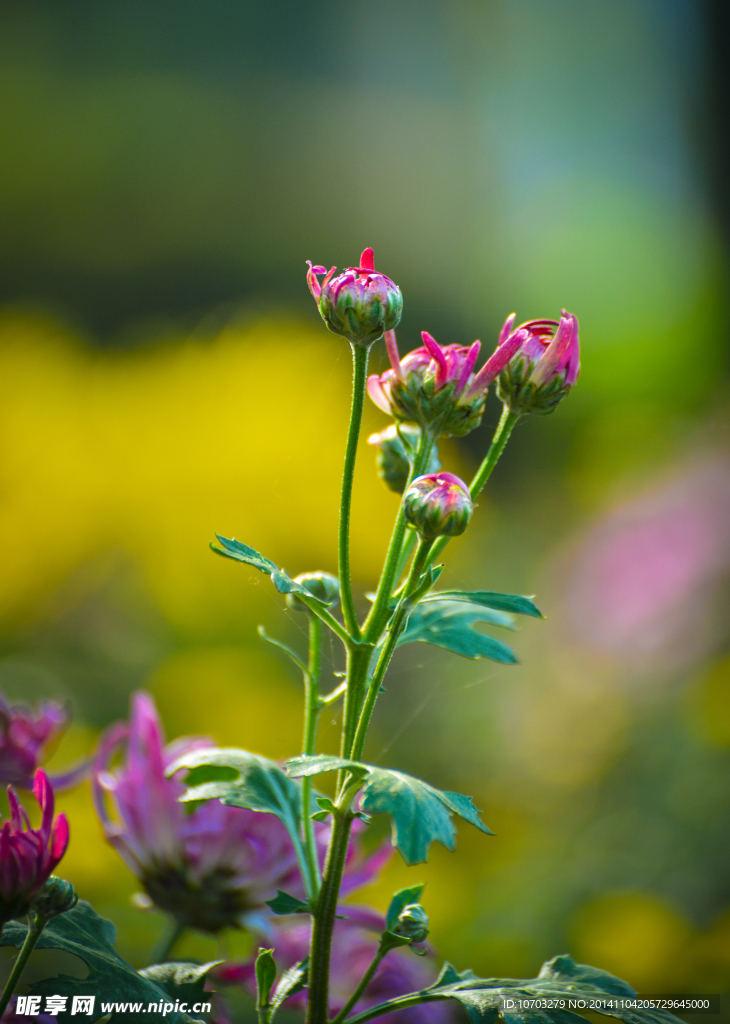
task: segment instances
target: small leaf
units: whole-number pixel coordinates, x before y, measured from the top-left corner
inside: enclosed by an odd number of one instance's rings
[[[271,1002],[272,1011],[276,1011],[285,1000],[303,990],[308,985],[309,963],[308,956],[290,968],[281,978],[275,989]]]
[[[255,973],[257,985],[257,1006],[262,1009],[268,1008],[270,1004],[270,993],[276,977],[276,966],[273,955],[274,949],[260,948],[255,963]]]
[[[436,840],[450,850],[454,849],[455,835],[452,814],[458,815],[487,834],[492,834],[480,818],[471,798],[457,793],[441,791],[414,777],[395,770],[381,768],[329,755],[321,755],[314,757],[298,757],[290,759],[284,767],[291,776],[313,775],[334,770],[347,769],[363,779],[361,808],[367,812],[382,812],[390,814],[392,825],[392,841],[407,864],[412,865],[426,861],[430,844]]]
[[[302,811],[300,786],[293,782],[275,762],[250,752],[234,748],[208,748],[189,752],[177,759],[167,770],[168,777],[183,769],[187,769],[189,773],[187,777],[188,788],[181,798],[182,802],[218,799],[225,805],[245,808],[275,815],[284,823],[296,845],[300,843]],[[225,769],[229,774],[228,779],[208,781],[211,772]]]
[[[398,640],[397,647],[412,642],[424,642],[444,648],[467,658],[474,659],[485,657],[500,663],[515,664],[518,660],[514,653],[509,647],[497,640],[472,628],[476,622],[484,622],[509,628],[514,628],[511,616],[501,611],[484,608],[454,600],[438,600],[428,601],[424,599],[411,613],[405,630]]]
[[[176,962],[157,964],[141,969],[138,973],[143,977],[153,982],[165,990],[172,999],[188,1002],[197,1001],[203,992],[208,973],[213,969],[226,961],[220,960],[200,965],[192,963]]]
[[[309,904],[281,890],[277,889],[276,897],[271,900],[265,901],[274,914],[281,916],[293,914],[307,913],[311,913],[311,908]]]
[[[491,609],[541,618],[545,618],[529,596],[478,591],[474,592],[452,591],[430,593],[421,602],[430,602],[444,600],[457,601],[486,607]]]
[[[386,915],[386,926],[387,930],[392,932],[398,923],[398,918],[403,909],[410,904],[419,902],[425,883],[420,883],[397,891],[394,895],[388,908]]]
[[[330,816],[330,812],[324,811],[320,811],[314,813],[309,816],[315,821],[324,822]]]
[[[308,589],[296,582],[282,569],[278,568],[276,564],[252,548],[234,539],[228,539],[220,535],[215,534],[222,547],[222,549],[211,543],[211,549],[217,554],[252,566],[264,574],[269,575],[277,590],[282,594],[294,593],[304,596],[311,600],[317,600]]]
[[[337,808],[333,801],[328,797],[317,797],[316,800],[317,805],[323,810],[327,811],[329,813],[336,813]]]
[[[65,974],[39,979],[30,983],[31,994],[44,996],[58,994],[69,996],[68,1009],[59,1013],[55,1019],[64,1024],[76,1024],[79,1018],[71,1013],[72,995],[93,995],[97,997],[97,1006],[101,992],[105,1002],[130,1003],[158,1003],[169,999],[166,985],[170,983],[169,975],[163,984],[138,972],[121,958],[114,948],[116,933],[114,925],[97,914],[88,902],[81,899],[75,907],[50,921],[39,938],[37,949],[59,949],[78,957],[88,966],[88,972],[83,979]],[[2,933],[0,945],[21,947],[27,935],[27,924],[12,920],[6,923]],[[186,1013],[173,1011],[164,1019],[175,1024],[191,1024],[199,1019]],[[119,1014],[119,1021],[127,1018]]]

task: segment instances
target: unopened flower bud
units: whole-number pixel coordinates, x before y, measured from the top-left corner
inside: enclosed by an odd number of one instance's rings
[[[462,534],[468,526],[473,510],[473,506],[468,487],[461,479],[451,473],[441,472],[417,477],[404,494],[404,507],[406,517],[424,538],[431,539],[441,536],[456,536]]]
[[[330,330],[347,338],[352,344],[368,348],[388,331],[394,329],[400,321],[403,304],[401,291],[390,278],[374,270],[373,250],[368,248],[363,251],[359,267],[349,268],[334,278],[335,266],[328,271],[322,266],[313,266],[309,260],[307,279],[310,290],[317,303],[321,315]],[[321,273],[326,275],[320,285],[318,277]]]
[[[500,345],[521,333],[525,335],[525,339],[500,374],[498,384],[498,395],[513,413],[532,413],[545,415],[551,413],[576,383],[580,371],[579,330],[577,317],[563,311],[560,321],[542,320],[529,321],[513,332],[514,313],[505,323],[500,336]]]
[[[295,578],[295,582],[300,584],[307,590],[319,601],[329,607],[336,603],[339,597],[339,580],[334,576],[325,572],[302,573]],[[308,607],[296,593],[289,593],[286,598],[286,603],[291,610],[309,612]]]
[[[41,889],[31,902],[31,909],[40,914],[47,920],[51,919],[73,908],[79,900],[71,883],[52,874],[46,881]]]
[[[406,444],[414,454],[418,446],[421,432],[419,428],[412,424],[402,424],[398,427],[392,425],[380,432],[371,435],[368,439],[368,443],[378,447],[377,462],[378,474],[389,489],[401,495],[406,486],[410,472],[409,455]],[[426,471],[432,473],[439,471],[441,465],[435,444],[432,448]]]
[[[404,907],[398,917],[397,925],[394,929],[395,934],[408,938],[414,943],[422,943],[427,939],[429,932],[429,919],[424,909],[420,904],[414,903]]]

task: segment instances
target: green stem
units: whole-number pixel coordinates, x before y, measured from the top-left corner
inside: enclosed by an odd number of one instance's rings
[[[322,624],[318,618],[309,614],[309,657],[304,679],[304,729],[302,747],[302,754],[311,756],[315,754],[319,716],[322,705],[319,698],[318,686],[321,663]],[[306,860],[309,878],[308,890],[313,901],[318,897],[320,885],[320,876],[314,827],[314,823],[310,814],[310,807],[312,796],[312,777],[304,777],[302,781],[302,818]]]
[[[476,500],[486,484],[502,453],[509,439],[515,425],[520,417],[519,413],[510,412],[508,406],[505,405],[500,419],[487,454],[470,484],[469,489],[472,500]],[[446,537],[441,537],[432,544],[427,560],[427,565],[432,564],[447,544],[450,538]]]
[[[153,948],[151,954],[151,964],[157,964],[167,962],[173,951],[186,929],[185,925],[180,924],[173,918],[169,918],[161,936]]]
[[[347,629],[354,639],[360,640],[360,629],[356,614],[352,592],[349,541],[351,504],[355,464],[365,396],[369,355],[369,349],[352,344],[353,364],[353,379],[351,412],[346,447],[342,481],[338,543],[338,567],[343,615]]]
[[[361,1024],[393,1012],[424,1003],[438,1001],[448,997],[437,995],[427,995],[423,992],[418,992],[399,997],[377,1005],[347,1020],[344,1024]]]
[[[429,542],[422,539],[412,563],[408,578],[404,588],[404,593],[397,607],[389,627],[386,641],[382,649],[371,679],[359,719],[350,757],[354,760],[361,760],[370,721],[380,689],[381,684],[413,604],[409,598],[414,592],[418,581],[425,566],[430,547]]]
[[[364,695],[368,672],[375,644],[359,644],[357,648],[351,649],[348,653],[347,678],[347,685],[344,699],[341,756],[350,757],[355,733]]]
[[[326,1024],[329,1016],[329,976],[332,936],[353,815],[348,811],[339,812],[334,817],[333,829],[322,881],[322,887],[313,923],[310,954],[309,989],[306,1024]]]
[[[385,946],[381,943],[370,965],[366,971],[357,987],[346,1004],[331,1022],[331,1024],[342,1024],[348,1014],[357,1003],[374,975],[381,961],[393,947],[392,945]]]
[[[389,548],[373,606],[364,626],[364,636],[367,641],[376,642],[379,638],[389,614],[389,605],[401,556],[406,526],[404,505],[401,501]],[[421,435],[418,448],[406,486],[406,490],[412,480],[422,474],[424,468],[428,463],[434,441],[424,430]]]
[[[321,621],[329,627],[342,642],[347,649],[352,646],[353,641],[351,636],[342,624],[338,622],[324,606],[313,597],[310,598],[298,592],[297,596]]]
[[[28,915],[29,921],[27,934],[0,998],[0,1019],[1,1019],[15,990],[30,956],[46,925],[46,918],[41,914],[32,912]]]

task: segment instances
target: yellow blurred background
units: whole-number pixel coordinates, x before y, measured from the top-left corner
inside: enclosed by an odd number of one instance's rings
[[[8,155],[0,170],[0,688],[12,699],[70,699],[76,719],[52,761],[62,767],[92,749],[101,728],[126,714],[130,692],[143,686],[155,695],[169,737],[200,733],[278,758],[299,750],[299,682],[288,664],[259,640],[255,626],[302,647],[303,626],[263,576],[210,554],[213,532],[239,537],[294,573],[335,567],[337,500],[349,399],[350,352],[322,326],[304,284],[304,261],[352,264],[365,244],[404,291],[403,352],[428,328],[443,344],[481,339],[490,351],[503,318],[516,308],[519,321],[570,309],[580,317],[584,375],[554,416],[521,423],[464,538],[449,547],[445,585],[535,594],[548,620],[523,623],[514,640],[519,667],[465,661],[419,644],[398,653],[374,722],[368,757],[474,796],[495,838],[461,827],[455,855],[435,847],[429,865],[407,869],[396,859],[364,898],[384,908],[394,887],[424,880],[434,942],[444,957],[487,976],[532,976],[544,959],[563,952],[621,975],[643,992],[723,992],[730,985],[730,794],[730,660],[727,625],[730,522],[727,361],[727,205],[715,178],[727,113],[712,69],[726,40],[715,4],[656,0],[513,0],[300,5],[294,2],[117,4],[36,0],[0,10],[0,115]],[[63,873],[119,927],[119,950],[141,965],[162,920],[131,905],[135,882],[102,840],[85,785],[61,797],[73,830]],[[375,581],[397,502],[377,478],[367,435],[387,419],[368,405],[355,489],[353,564],[359,602]],[[500,411],[494,402],[474,435],[441,447],[444,467],[467,476],[484,452]],[[213,941],[191,936],[183,953],[208,957]],[[335,713],[322,725],[323,750],[336,745]],[[341,669],[341,652],[327,644],[327,671]]]

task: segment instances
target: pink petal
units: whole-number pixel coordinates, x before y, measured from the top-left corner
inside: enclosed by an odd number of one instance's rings
[[[377,374],[373,374],[368,378],[367,385],[367,389],[369,396],[376,406],[386,413],[392,415],[392,410],[387,395],[381,383],[380,378]]]
[[[385,331],[384,338],[390,362],[396,377],[399,381],[403,379],[402,371],[396,337],[394,330]]]
[[[477,339],[470,348],[464,360],[457,386],[457,392],[461,392],[473,370],[477,358],[481,347],[481,342]]]
[[[530,382],[538,386],[543,385],[566,366],[569,356],[575,344],[574,336],[577,340],[577,328],[573,317],[561,317],[556,333],[552,340],[530,375]]]
[[[421,334],[424,345],[431,357],[437,364],[437,370],[435,380],[435,390],[439,390],[446,382],[448,374],[448,366],[446,358],[440,346],[430,334],[424,331]]]
[[[40,768],[35,772],[33,791],[34,795],[40,806],[42,811],[42,819],[39,831],[46,838],[50,836],[53,818],[54,804],[54,797],[52,788],[44,771]]]
[[[69,840],[69,827],[67,819],[64,813],[60,813],[54,823],[51,839],[51,844],[50,853],[52,862],[50,866],[51,872],[64,855],[68,846]]]
[[[506,319],[500,331],[498,342],[498,347],[502,345],[507,339],[512,331],[515,319],[516,319],[516,313],[512,313]]]
[[[484,391],[501,372],[507,364],[519,350],[529,336],[528,332],[524,330],[517,330],[507,340],[500,345],[486,362],[462,396],[461,401],[465,402]]]
[[[367,248],[363,250],[360,259],[359,268],[367,272],[374,272],[374,254],[372,248]]]

